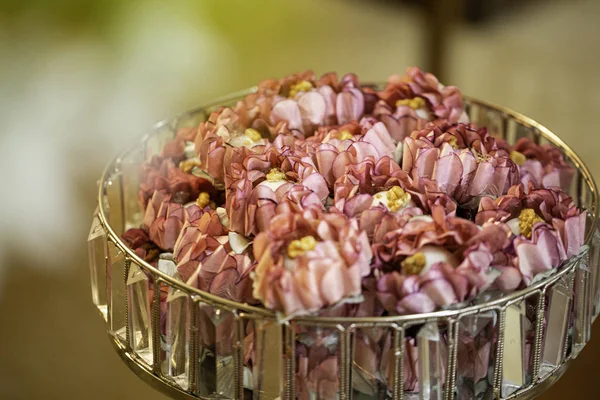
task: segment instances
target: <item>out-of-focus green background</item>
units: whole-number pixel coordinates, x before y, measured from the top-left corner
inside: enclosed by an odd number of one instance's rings
[[[153,122],[264,79],[310,68],[320,73],[332,70],[358,73],[363,80],[384,80],[389,73],[402,72],[409,64],[429,68],[431,38],[439,35],[445,47],[439,71],[447,83],[457,85],[467,94],[507,106],[534,117],[562,136],[586,161],[596,176],[600,176],[600,140],[596,130],[600,104],[600,24],[600,2],[594,0],[494,1],[425,0],[412,7],[401,1],[350,0],[192,1],[152,1],[0,0],[0,277],[0,399],[163,399],[130,373],[113,352],[90,297],[85,240],[94,207],[95,183],[104,164]],[[600,348],[600,331],[597,327],[592,343],[545,399],[594,399],[597,374],[594,362]],[[494,5],[491,18],[472,25],[459,20],[465,3]],[[424,12],[423,3],[439,7],[451,4],[437,19]]]

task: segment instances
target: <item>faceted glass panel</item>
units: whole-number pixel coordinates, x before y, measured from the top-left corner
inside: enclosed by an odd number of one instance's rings
[[[419,384],[418,380],[419,372],[419,365],[418,361],[419,357],[419,352],[415,338],[408,337],[404,340],[403,347],[403,362],[398,366],[402,369],[404,377],[402,381],[405,399],[419,399]],[[388,374],[388,386],[393,388],[393,376],[389,371]],[[444,350],[443,344],[441,350]]]
[[[147,141],[145,142],[146,146],[146,158],[149,159],[153,156],[160,154],[164,146],[167,142],[171,140],[175,137],[175,133],[170,126],[170,122],[164,122],[156,126],[154,130],[150,135]]]
[[[498,332],[498,319],[495,311],[488,312],[475,314],[462,317],[459,321],[459,329],[457,359],[457,376],[456,381],[457,399],[493,399],[494,370]]]
[[[567,160],[567,162],[572,168],[573,166],[574,173],[570,183],[569,187],[562,188],[574,199],[577,199],[577,203],[580,207],[584,206],[580,203],[581,198],[580,197],[580,184],[583,180],[582,174],[579,170],[575,168],[573,164]]]
[[[149,279],[145,272],[141,270],[139,266],[131,261],[127,282],[128,304],[129,338],[130,345],[133,351],[143,359],[148,365],[152,365],[153,361],[152,346],[151,315],[151,300],[149,288]]]
[[[126,259],[124,254],[113,242],[109,241],[107,243],[108,252],[107,285],[108,310],[109,332],[124,342],[126,337],[126,289],[125,280],[127,276],[125,268],[126,264]]]
[[[170,288],[167,300],[167,325],[166,329],[167,359],[167,374],[175,380],[179,386],[184,389],[188,389],[189,379],[188,363],[189,357],[189,298],[185,293],[175,288]]]
[[[102,314],[106,321],[107,316],[107,281],[106,268],[107,250],[106,233],[99,220],[95,215],[88,237],[88,251],[92,296],[93,302]]]
[[[504,119],[498,111],[485,108],[481,106],[478,113],[478,125],[486,127],[491,135],[497,138],[504,138],[505,132],[505,126]]]
[[[140,182],[140,166],[144,160],[143,149],[137,149],[127,154],[121,161],[120,165],[122,180],[123,213],[125,224],[125,230],[133,228],[137,228],[142,224],[143,214],[139,200],[138,194]]]
[[[431,322],[424,325],[419,331],[417,335],[418,363],[419,399],[424,400],[441,400],[443,397],[443,387],[444,381],[442,376],[445,361],[443,356],[442,343],[442,338],[437,323]]]
[[[504,347],[502,362],[502,374],[501,392],[504,397],[511,395],[522,387],[530,384],[532,379],[533,355],[533,345],[535,338],[535,311],[538,295],[530,296],[526,299],[507,307],[505,314]]]
[[[339,360],[340,340],[340,332],[334,328],[330,328],[307,326],[298,326],[299,330],[297,335],[296,356],[296,390],[299,398],[324,399],[337,398],[339,394],[340,380]],[[271,398],[276,398],[276,387]],[[273,356],[276,356],[275,350]]]
[[[119,236],[123,234],[125,225],[123,210],[123,194],[121,188],[121,172],[116,172],[104,183],[106,184],[105,191],[106,195],[105,197],[110,205],[110,212],[108,216],[108,221],[111,227],[115,232]]]
[[[591,279],[593,283],[592,289],[593,293],[593,312],[594,320],[600,313],[600,231],[595,231],[593,235],[590,247],[590,256],[589,265],[591,272]]]
[[[373,399],[385,399],[388,390],[386,382],[387,380],[386,373],[389,368],[393,374],[394,360],[389,357],[394,355],[393,343],[393,332],[388,328],[360,328],[356,330],[354,339],[353,362],[352,386],[355,398],[362,396]]]
[[[284,372],[283,329],[282,325],[274,321],[264,321],[256,320],[252,322],[254,339],[254,351],[252,355],[253,374],[253,394],[255,399],[264,399],[262,400],[277,399],[283,395],[284,382],[285,376]]]
[[[590,277],[591,273],[588,267],[588,255],[585,255],[579,262],[575,275],[575,301],[574,312],[573,335],[573,341],[572,352],[576,355],[581,351],[590,338],[591,334],[592,310],[591,288],[592,284]]]
[[[537,143],[539,139],[539,135],[535,134],[533,128],[528,126],[523,125],[519,123],[517,123],[516,128],[516,137],[515,139],[517,140],[521,138],[528,138],[533,140]]]
[[[183,114],[178,117],[175,122],[175,130],[178,131],[182,129],[191,128],[197,128],[200,123],[207,120],[207,115],[202,109],[197,111],[191,112]]]
[[[212,306],[205,303],[198,303],[199,310],[197,323],[199,339],[198,394],[202,396],[234,398],[234,358],[233,354],[234,330],[235,319],[232,313]]]
[[[571,301],[573,293],[571,276],[567,275],[560,278],[548,291],[548,303],[546,311],[546,322],[544,342],[542,352],[542,361],[541,365],[540,376],[543,377],[562,364],[565,354],[567,337],[571,312]]]
[[[155,307],[155,302],[158,302],[158,312],[159,316],[158,321],[158,337],[153,336],[153,340],[157,340],[159,342],[158,353],[158,359],[160,360],[161,370],[166,374],[166,359],[167,349],[166,332],[167,310],[167,299],[169,291],[169,286],[163,282],[159,282],[158,289],[159,294],[157,299],[155,295],[156,286],[155,281],[155,277],[149,275],[149,283],[148,287],[149,293],[151,312],[152,314]]]

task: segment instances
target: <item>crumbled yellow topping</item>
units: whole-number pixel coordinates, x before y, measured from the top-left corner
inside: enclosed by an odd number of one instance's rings
[[[396,102],[396,106],[408,106],[413,109],[417,110],[418,109],[425,108],[426,104],[426,102],[423,98],[419,97],[414,97],[416,98],[409,99],[405,99],[399,100]]]
[[[418,275],[422,271],[425,266],[426,260],[425,256],[423,252],[418,252],[413,255],[408,257],[401,262],[401,268],[403,273],[407,275]]]
[[[183,172],[188,173],[196,167],[201,167],[201,161],[197,158],[190,158],[179,163],[179,167]]]
[[[266,175],[266,177],[267,181],[274,182],[278,182],[286,179],[286,176],[280,169],[276,168],[272,168]]]
[[[311,82],[306,80],[303,80],[299,82],[290,86],[289,95],[290,98],[294,97],[300,92],[306,92],[310,91],[313,87],[312,83]]]
[[[262,139],[262,135],[256,130],[252,128],[249,128],[245,130],[244,135],[254,142],[256,142]]]
[[[317,243],[316,239],[312,236],[305,236],[298,240],[294,240],[289,244],[287,249],[287,253],[290,258],[295,258],[303,254],[308,251],[312,250],[316,247]]]
[[[410,202],[411,198],[410,194],[406,192],[399,186],[394,186],[386,192],[386,196],[388,201],[387,205],[389,210],[395,212],[404,207]]]
[[[510,155],[510,159],[516,164],[520,166],[522,166],[525,162],[527,160],[526,156],[522,153],[517,151],[511,151]]]
[[[538,222],[544,222],[544,220],[536,214],[534,210],[530,208],[522,210],[518,218],[519,220],[519,229],[522,235],[524,235],[527,239],[531,238],[533,225]]]
[[[490,155],[486,154],[480,153],[473,149],[471,149],[471,151],[475,158],[478,163],[487,161],[491,159],[492,158]]]
[[[353,136],[349,131],[345,130],[338,133],[338,139],[343,141],[344,140],[352,139],[353,137]]]
[[[451,136],[447,143],[453,148],[456,149],[458,148],[457,140],[455,136]]]
[[[201,192],[199,196],[198,197],[196,202],[199,207],[203,209],[211,203],[210,196],[207,192]]]

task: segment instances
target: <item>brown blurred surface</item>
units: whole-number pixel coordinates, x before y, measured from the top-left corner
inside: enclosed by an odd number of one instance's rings
[[[5,152],[0,165],[13,186],[7,189],[27,190],[39,176],[58,189],[32,194],[36,201],[26,209],[10,195],[3,195],[0,251],[0,399],[164,399],[129,372],[111,348],[101,319],[91,302],[85,240],[94,207],[96,180],[104,163],[153,121],[265,79],[311,67],[321,73],[329,70],[358,72],[364,80],[382,80],[389,74],[423,62],[422,26],[418,11],[356,1],[252,2],[231,1],[199,3],[188,1],[169,3],[154,1],[108,2],[91,8],[74,1],[62,0],[55,5],[35,0],[30,6],[15,2],[0,12],[0,115],[11,128],[0,132],[0,146]],[[600,176],[600,140],[595,132],[596,116],[600,109],[600,81],[595,77],[600,67],[599,29],[600,1],[541,1],[476,28],[447,25],[448,41],[446,76],[466,93],[516,109],[540,121],[564,138],[585,159],[595,176]],[[541,399],[595,399],[595,379],[600,378],[594,363],[600,352],[600,329],[596,323],[592,341],[561,380]],[[49,139],[40,155],[53,155],[52,162],[66,161],[50,175],[49,164],[31,163],[29,143]],[[28,218],[34,206],[55,219],[47,223],[40,217]],[[1,164],[10,151],[28,165]],[[51,200],[60,193],[71,203]],[[27,176],[18,176],[30,164],[34,164]]]

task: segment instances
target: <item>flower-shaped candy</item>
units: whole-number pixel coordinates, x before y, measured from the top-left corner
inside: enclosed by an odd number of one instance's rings
[[[287,199],[292,201],[301,206],[316,203],[324,203],[329,195],[329,189],[322,175],[318,171],[311,158],[303,153],[286,150],[281,151],[273,146],[268,146],[263,154],[250,154],[240,163],[233,163],[228,170],[227,181],[227,212],[231,220],[230,229],[245,236],[251,236],[266,229],[270,220],[273,216],[277,205]],[[309,197],[306,201],[302,197]]]
[[[271,222],[268,230],[259,234],[253,244],[255,257],[258,262],[254,277],[254,296],[262,302],[267,308],[279,311],[288,316],[314,312],[361,294],[361,280],[371,272],[370,264],[372,255],[366,232],[359,232],[356,221],[347,219],[344,215],[335,213],[325,214],[319,207],[310,207],[299,213],[285,213],[277,215]]]
[[[484,128],[478,130],[469,125],[461,124],[439,126],[429,125],[423,130],[413,132],[404,142],[402,168],[411,175],[413,179],[424,179],[435,180],[441,189],[460,204],[464,204],[475,198],[485,195],[498,196],[506,193],[509,187],[518,182],[519,174],[516,166],[509,156],[504,144],[493,139]]]
[[[143,221],[144,227],[148,230],[150,239],[160,248],[166,250],[172,250],[185,222],[198,218],[202,212],[198,204],[192,203],[185,206],[171,201],[172,196],[162,191],[156,191],[147,206]]]
[[[557,148],[549,144],[539,145],[529,138],[520,138],[512,149],[510,156],[520,168],[521,180],[527,190],[529,181],[534,183],[536,187],[555,188],[568,190],[571,184],[575,171],[573,167],[566,162],[561,151]]]
[[[514,242],[514,250],[518,260],[518,267],[523,276],[524,283],[529,285],[536,274],[558,266],[567,258],[578,254],[585,239],[586,213],[576,207],[571,198],[563,191],[556,189],[537,189],[533,183],[529,182],[527,194],[522,184],[511,187],[506,195],[494,199],[486,197],[482,198],[476,218],[476,222],[480,224],[490,221],[503,221],[517,237]]]
[[[434,75],[424,72],[418,68],[414,67],[407,69],[405,76],[391,75],[384,90],[378,93],[381,100],[375,107],[373,114],[377,118],[384,122],[395,141],[400,142],[414,130],[421,129],[430,121],[437,123],[468,123],[469,119],[465,111],[463,100],[460,92],[455,86],[443,86]]]
[[[260,152],[260,147],[266,145],[267,141],[258,130],[251,128],[247,122],[244,124],[237,112],[229,108],[224,108],[216,112],[212,113],[207,121],[200,124],[195,142],[195,149],[198,155],[201,168],[213,178],[218,183],[223,183],[226,166],[236,161],[236,155],[243,158],[244,152],[232,152],[234,148],[245,148]]]
[[[172,195],[172,201],[181,204],[185,204],[191,201],[195,201],[201,192],[206,192],[213,199],[220,203],[220,197],[210,179],[196,176],[190,173],[189,162],[183,161],[184,164],[179,169],[172,159],[155,156],[148,162],[142,163],[140,174],[140,188],[138,194],[140,206],[145,209],[148,202],[153,195],[155,191],[162,190]]]
[[[283,121],[290,130],[299,130],[308,136],[319,126],[337,124],[341,125],[359,119],[363,115],[365,107],[365,98],[359,86],[357,77],[351,74],[345,75],[339,83],[334,74],[327,74],[318,82],[310,71],[305,73],[291,76],[282,80],[279,94],[275,99],[273,107],[270,113],[270,121],[273,126]]]
[[[499,274],[492,266],[495,252],[506,246],[507,234],[496,225],[490,225],[481,230],[474,223],[460,218],[444,216],[441,206],[434,206],[433,218],[427,216],[415,217],[401,228],[386,235],[382,244],[374,245],[374,252],[378,260],[379,267],[384,271],[391,271],[384,274],[378,282],[379,298],[388,311],[403,314],[430,312],[442,307],[467,300],[489,287]]]

